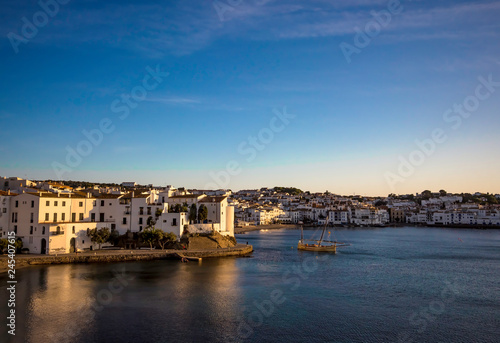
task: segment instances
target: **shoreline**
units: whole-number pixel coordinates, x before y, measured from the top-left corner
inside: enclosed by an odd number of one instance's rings
[[[404,227],[427,228],[441,228],[464,229],[487,230],[500,230],[500,226],[492,225],[470,225],[466,224],[460,225],[428,225],[405,223],[392,223],[387,225],[362,226],[356,225],[334,226],[328,226],[329,228],[338,229],[355,229],[359,228],[363,229],[370,228],[399,228]],[[267,225],[259,225],[257,226],[253,225],[242,227],[235,227],[234,232],[236,234],[244,234],[248,232],[263,230],[295,229],[300,229],[300,224],[269,224]],[[316,227],[322,227],[322,225],[304,224],[303,228]]]
[[[234,229],[234,233],[237,234],[243,234],[247,232],[249,232],[261,230],[270,230],[287,229],[291,229],[300,228],[300,225],[294,224],[269,224],[267,225],[259,225],[257,226],[253,225],[241,227],[235,227]]]
[[[253,245],[239,244],[230,248],[203,250],[106,250],[102,250],[90,252],[50,255],[42,255],[18,254],[15,258],[16,263],[15,270],[35,265],[68,264],[80,264],[99,263],[118,262],[179,259],[182,257],[213,258],[247,256],[253,252]],[[0,255],[0,274],[6,273],[9,269],[7,265],[8,259],[7,255]]]

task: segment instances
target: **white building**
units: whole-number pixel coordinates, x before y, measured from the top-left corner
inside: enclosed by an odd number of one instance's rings
[[[96,249],[97,245],[92,243],[88,235],[89,230],[107,227],[112,231],[116,231],[121,235],[127,232],[140,232],[150,224],[169,232],[173,232],[179,239],[185,230],[209,231],[213,229],[224,235],[234,236],[234,207],[228,205],[226,196],[210,197],[202,195],[196,196],[191,195],[168,197],[164,203],[159,201],[161,193],[143,193],[135,191],[124,194],[101,194],[95,197],[88,193],[70,193],[34,192],[19,194],[1,191],[0,196],[0,238],[6,237],[6,231],[15,231],[17,237],[23,239],[23,247],[29,249],[30,253],[41,254],[48,253],[53,254]],[[196,204],[197,208],[203,204],[208,208],[207,219],[204,223],[188,223],[187,213],[168,213],[169,205],[182,204],[186,202]]]

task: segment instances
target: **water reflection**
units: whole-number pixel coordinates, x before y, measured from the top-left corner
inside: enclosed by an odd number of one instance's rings
[[[92,327],[94,316],[92,316],[92,288],[90,284],[83,282],[77,277],[78,271],[73,270],[78,267],[70,265],[65,266],[48,268],[42,268],[38,270],[38,290],[32,292],[27,294],[29,299],[27,322],[28,325],[26,333],[26,342],[47,342],[51,341],[64,342],[69,342],[74,340],[84,328],[82,324],[85,323],[85,327]]]
[[[135,263],[50,266],[22,270],[23,277],[18,295],[23,325],[23,334],[15,341],[34,342],[75,342],[140,340],[146,327],[152,330],[151,336],[160,340],[166,337],[176,340],[200,340],[208,335],[221,338],[235,336],[241,305],[241,290],[239,270],[235,258],[224,259],[185,263],[173,261],[139,262]]]

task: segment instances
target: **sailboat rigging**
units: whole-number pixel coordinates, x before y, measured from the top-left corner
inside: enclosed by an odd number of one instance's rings
[[[321,252],[325,252],[336,253],[337,246],[350,246],[350,244],[334,241],[324,240],[324,235],[327,229],[328,217],[324,226],[319,240],[305,240],[303,232],[303,226],[301,226],[301,237],[298,243],[298,250],[310,251]]]

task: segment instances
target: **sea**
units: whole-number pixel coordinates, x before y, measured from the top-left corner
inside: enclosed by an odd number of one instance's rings
[[[16,272],[15,311],[15,332],[9,326],[7,275],[0,276],[1,342],[82,342],[404,342],[500,342],[500,230],[401,227],[397,228],[330,228],[324,238],[349,244],[339,248],[337,254],[297,251],[300,230],[288,229],[255,231],[236,236],[239,242],[253,245],[254,251],[250,257],[205,259],[200,262],[159,261],[94,264],[38,266],[20,269]],[[312,228],[304,231],[305,238],[318,239],[322,228]]]

